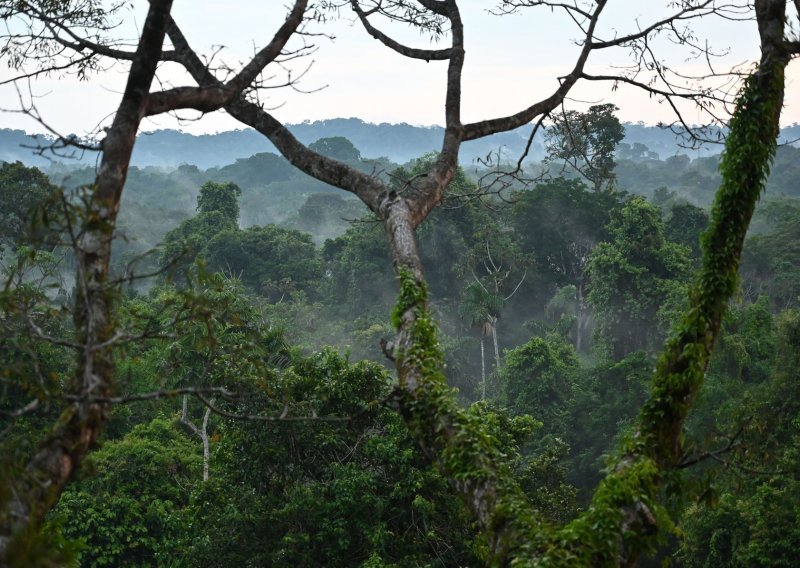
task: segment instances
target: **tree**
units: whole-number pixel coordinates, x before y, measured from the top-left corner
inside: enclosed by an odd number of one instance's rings
[[[339,136],[335,137],[321,138],[307,147],[313,151],[330,158],[344,162],[356,163],[361,160],[361,152],[345,137]]]
[[[484,338],[489,335],[496,337],[495,332],[496,322],[505,302],[503,297],[490,291],[477,280],[467,285],[464,290],[464,296],[459,308],[460,315],[470,320],[470,325],[478,330],[481,356],[481,401],[486,399],[486,374]]]
[[[383,44],[410,58],[448,61],[443,149],[426,175],[401,193],[390,190],[378,179],[316,154],[299,143],[263,106],[250,99],[237,87],[249,85],[264,65],[253,65],[223,84],[190,47],[177,25],[168,18],[169,4],[154,2],[142,36],[142,71],[134,65],[130,77],[140,80],[117,116],[127,134],[121,155],[109,135],[94,196],[100,200],[89,228],[97,231],[96,218],[109,222],[86,243],[98,258],[99,283],[106,280],[108,253],[100,243],[109,242],[134,132],[142,115],[188,106],[205,111],[222,105],[230,115],[266,135],[293,164],[321,180],[355,193],[378,217],[386,229],[393,263],[400,283],[400,296],[392,317],[398,332],[392,344],[398,376],[397,404],[413,438],[464,499],[484,536],[484,558],[490,564],[631,564],[651,542],[663,509],[657,504],[664,478],[681,458],[681,427],[701,381],[728,300],[733,291],[741,245],[774,150],[783,95],[783,73],[798,46],[784,38],[786,2],[773,0],[755,0],[763,53],[758,70],[746,83],[730,125],[726,157],[722,163],[723,182],[704,243],[706,252],[698,282],[690,294],[691,308],[666,347],[653,380],[653,393],[638,417],[635,441],[624,447],[586,512],[560,529],[547,524],[527,500],[493,431],[481,415],[459,408],[443,379],[441,354],[428,308],[427,293],[414,231],[443,198],[448,183],[454,176],[460,143],[493,133],[511,130],[553,112],[579,80],[614,80],[642,86],[674,103],[674,98],[696,98],[701,95],[642,83],[636,73],[662,67],[653,59],[648,40],[656,33],[672,34],[676,42],[695,44],[674,22],[710,14],[709,2],[670,4],[670,17],[603,41],[597,24],[607,3],[602,0],[585,9],[573,4],[558,4],[580,25],[583,37],[576,64],[549,96],[512,115],[465,124],[461,120],[461,72],[465,57],[463,21],[456,0],[378,3],[366,12],[357,0],[350,3],[367,31]],[[103,412],[108,401],[82,398],[97,419],[87,425],[83,417],[66,432],[84,443],[77,452],[64,452],[73,445],[44,445],[41,456],[63,466],[50,494],[56,496],[104,423]],[[100,393],[93,388],[89,395],[107,396],[111,383],[112,309],[102,288],[91,290],[102,310],[100,337],[91,336],[89,357],[79,359],[79,371],[100,369]],[[184,65],[200,87],[165,96],[147,95],[166,28],[174,48],[168,56]],[[433,33],[449,29],[450,47],[439,49],[416,49],[400,44],[373,26],[369,18],[376,14],[412,22]],[[631,75],[590,75],[585,65],[592,52],[615,47],[629,48],[639,55]],[[49,505],[36,489],[33,496],[15,500],[13,511],[26,510],[23,518],[3,530],[3,553],[21,526],[33,525],[30,506],[46,511]],[[526,4],[550,8],[550,2],[504,2],[512,10]],[[281,29],[292,33],[300,19],[290,17]],[[84,331],[87,318],[78,315],[75,328]],[[255,59],[269,63],[273,48]],[[305,4],[299,1],[294,7],[302,13]]]
[[[238,199],[241,194],[241,190],[235,183],[224,183],[206,182],[201,186],[197,202],[197,211],[201,214],[209,214],[213,212],[219,212],[226,223],[234,227],[238,226],[239,216],[239,206]]]
[[[581,181],[556,178],[519,194],[511,211],[511,223],[515,237],[523,251],[533,256],[540,284],[533,289],[528,288],[525,293],[538,295],[537,300],[543,304],[554,298],[558,291],[574,285],[575,319],[575,347],[580,352],[587,348],[591,316],[587,299],[588,291],[588,279],[586,271],[591,252],[598,243],[609,238],[607,227],[612,215],[621,205],[621,196],[616,192],[589,192]]]
[[[796,206],[779,199],[766,203],[761,213],[769,226],[766,230],[749,238],[746,243],[742,261],[743,286],[746,297],[753,302],[762,294],[767,294],[774,309],[781,310],[796,306],[800,298],[798,266],[800,258],[795,239],[800,235],[797,222],[800,211]]]
[[[103,139],[100,163],[95,180],[85,197],[85,210],[65,223],[70,229],[77,267],[74,318],[75,338],[69,344],[76,353],[75,373],[65,390],[77,398],[64,406],[63,414],[24,466],[24,475],[4,478],[4,496],[0,513],[0,559],[6,563],[28,564],[36,561],[26,556],[38,548],[29,544],[35,539],[44,517],[100,435],[107,420],[115,373],[113,350],[121,338],[115,325],[115,291],[110,285],[111,246],[121,198],[137,130],[143,118],[182,108],[210,111],[220,108],[240,94],[279,55],[289,38],[303,22],[307,2],[297,0],[289,17],[273,38],[244,68],[227,82],[211,88],[183,87],[150,92],[160,59],[170,52],[162,49],[168,28],[173,28],[170,0],[154,0],[149,5],[137,46],[133,52],[105,40],[103,34],[116,26],[108,20],[114,15],[91,1],[77,10],[69,3],[26,3],[4,2],[0,7],[4,21],[14,19],[20,31],[11,33],[15,39],[4,54],[18,73],[17,79],[26,80],[43,72],[71,69],[80,75],[89,71],[100,56],[108,55],[130,62],[125,90],[115,116]],[[74,137],[59,137],[55,148],[80,144]],[[94,30],[83,37],[72,30]],[[32,53],[27,50],[32,44],[38,47]],[[26,68],[29,64],[37,68],[32,73]],[[71,225],[76,216],[78,225]]]
[[[700,259],[700,235],[708,227],[708,214],[702,209],[686,202],[677,202],[672,204],[669,217],[665,225],[665,237],[670,241],[689,247],[692,252],[692,257]]]
[[[507,352],[505,363],[498,373],[502,399],[513,412],[531,415],[544,422],[543,433],[556,436],[564,436],[568,428],[564,420],[568,402],[573,396],[573,390],[578,363],[574,348],[559,337],[550,335],[544,338],[534,337],[525,344]]]
[[[637,349],[652,350],[661,340],[658,323],[659,312],[672,306],[670,301],[684,296],[683,285],[690,265],[688,248],[667,241],[664,236],[664,225],[659,211],[640,197],[633,197],[614,217],[608,227],[610,241],[598,245],[592,252],[588,267],[589,279],[589,302],[594,307],[598,322],[597,333],[607,345],[613,358],[618,360]]]
[[[238,199],[241,189],[233,183],[223,183],[207,182],[201,186],[197,202],[198,215],[184,221],[166,234],[162,243],[161,262],[162,266],[174,265],[185,270],[192,265],[207,245],[220,233],[227,231],[238,231],[239,206]]]
[[[559,115],[555,115],[546,135],[547,161],[562,161],[590,182],[596,192],[613,188],[615,178],[614,171],[615,164],[614,155],[617,145],[624,137],[624,128],[613,113],[619,109],[613,104],[592,105],[586,113],[575,111],[564,111]]]
[[[36,207],[43,207],[47,201],[55,196],[57,189],[39,169],[26,167],[20,162],[11,163],[3,162],[0,166],[0,219],[0,246],[6,246],[19,239],[20,235],[24,234],[29,231],[33,220]]]
[[[91,465],[104,473],[102,477],[90,476],[79,480],[65,492],[53,512],[53,519],[64,536],[80,543],[86,548],[79,553],[81,564],[88,566],[106,566],[113,565],[144,566],[169,562],[174,556],[174,546],[192,526],[181,510],[190,506],[190,492],[185,489],[195,486],[200,478],[200,459],[196,446],[167,419],[161,418],[137,426],[124,439],[110,442],[91,456]]]
[[[214,236],[200,253],[206,260],[208,269],[233,275],[256,292],[274,302],[279,302],[291,292],[300,290],[312,297],[319,296],[317,289],[322,275],[321,266],[310,235],[270,225],[265,227],[253,227],[243,230],[224,231]]]

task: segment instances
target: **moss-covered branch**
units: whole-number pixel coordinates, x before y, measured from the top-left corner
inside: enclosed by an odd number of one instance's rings
[[[464,498],[487,536],[487,560],[491,565],[592,566],[632,565],[642,553],[654,547],[656,533],[671,523],[659,501],[666,476],[682,458],[682,426],[700,387],[726,307],[737,286],[739,261],[745,236],[756,204],[765,184],[775,150],[784,93],[784,71],[790,57],[782,47],[784,2],[757,0],[756,7],[762,41],[762,59],[755,73],[747,79],[737,101],[721,165],[722,183],[713,206],[710,226],[703,237],[704,261],[690,293],[690,306],[665,346],[654,375],[650,397],[639,414],[636,434],[621,447],[616,465],[598,488],[587,512],[559,530],[543,523],[530,506],[484,426],[466,411],[459,409],[441,374],[442,357],[427,307],[424,285],[418,271],[398,267],[401,291],[393,321],[399,330],[396,358],[403,395],[400,408],[416,440]]]
[[[443,355],[438,342],[436,328],[427,309],[427,294],[425,284],[409,268],[399,267],[398,274],[400,285],[400,297],[393,314],[393,322],[399,331],[395,356],[401,390],[400,409],[413,435],[422,449],[446,476],[452,486],[462,497],[484,532],[485,553],[488,563],[498,566],[517,553],[513,550],[526,541],[530,533],[550,532],[542,519],[530,506],[499,447],[498,441],[493,437],[479,415],[460,408],[442,373]]]

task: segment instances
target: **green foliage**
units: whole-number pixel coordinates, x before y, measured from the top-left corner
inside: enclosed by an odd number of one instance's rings
[[[242,192],[236,184],[207,182],[201,187],[197,202],[198,215],[184,221],[178,226],[167,233],[162,244],[161,261],[162,265],[175,263],[177,268],[188,269],[210,240],[220,232],[238,229],[239,206],[237,201]]]
[[[53,253],[21,245],[7,251],[0,259],[0,276],[2,283],[0,290],[0,468],[14,468],[34,450],[43,433],[43,428],[56,418],[61,407],[59,396],[73,366],[70,350],[53,342],[39,340],[32,328],[38,330],[39,334],[66,341],[69,336],[68,312],[60,305],[65,299],[58,260]],[[19,411],[33,403],[39,405],[17,415]],[[0,500],[5,487],[0,481]],[[39,412],[29,414],[33,409]]]
[[[563,161],[593,184],[595,191],[613,188],[615,177],[613,172],[615,166],[614,153],[616,146],[624,137],[624,128],[613,113],[619,109],[612,104],[591,105],[587,112],[567,111],[553,118],[553,123],[546,133],[547,161]]]
[[[311,234],[316,244],[322,244],[328,239],[335,238],[346,232],[355,220],[365,216],[366,207],[359,200],[350,198],[344,198],[336,193],[314,193],[308,196],[298,211],[296,218],[286,222],[286,227],[296,229]]]
[[[702,209],[686,202],[676,202],[671,205],[669,217],[665,225],[665,239],[689,247],[693,257],[699,259],[701,253],[700,246],[700,234],[707,228],[709,220],[707,213]]]
[[[255,153],[247,158],[241,158],[230,164],[219,168],[213,168],[206,171],[203,177],[218,182],[231,182],[245,189],[262,187],[266,184],[288,181],[298,173],[284,157],[269,152]]]
[[[190,490],[199,477],[199,447],[181,433],[171,420],[157,419],[150,423],[137,426],[122,440],[110,442],[94,453],[82,470],[81,478],[64,492],[51,517],[66,538],[80,541],[85,547],[80,554],[81,566],[148,566],[167,563],[174,555],[174,545],[191,526],[179,512],[190,504]],[[101,476],[89,474],[93,471],[101,472]]]
[[[549,182],[536,185],[532,190],[518,193],[508,221],[522,250],[533,257],[534,265],[513,304],[544,320],[535,326],[551,328],[556,317],[554,311],[548,312],[547,304],[561,291],[566,294],[570,290],[574,291],[570,309],[561,309],[559,314],[574,318],[572,323],[566,319],[557,325],[567,327],[562,333],[570,335],[579,351],[586,351],[591,327],[590,310],[586,300],[588,279],[586,271],[591,252],[598,243],[609,239],[607,227],[613,212],[621,206],[621,195],[617,192],[590,192],[581,181],[558,178]]]
[[[754,301],[759,294],[766,294],[774,311],[797,306],[800,299],[800,248],[798,244],[800,237],[800,207],[795,200],[780,199],[768,201],[761,209],[760,225],[766,225],[760,233],[748,238],[743,252],[742,265],[743,288],[749,299]]]
[[[272,301],[279,301],[297,291],[316,293],[321,275],[321,265],[311,237],[301,232],[272,226],[239,229],[237,222],[239,211],[237,199],[241,192],[237,185],[207,182],[201,189],[198,201],[198,215],[185,221],[166,235],[162,248],[161,264],[175,263],[177,268],[188,272],[199,257],[206,261],[205,268],[213,272],[222,272],[233,278],[240,279],[247,287]]]
[[[484,536],[488,541],[496,537],[491,528],[502,527],[504,546],[494,550],[496,556],[484,559],[490,564],[495,564],[518,547],[525,539],[524,535],[535,525],[540,532],[540,540],[546,533],[546,524],[532,508],[528,499],[513,474],[514,459],[503,451],[501,439],[497,434],[501,431],[498,415],[487,415],[479,403],[466,411],[457,406],[452,391],[447,385],[441,370],[443,358],[437,338],[436,328],[427,310],[427,289],[408,269],[401,267],[398,271],[400,294],[392,316],[393,324],[397,327],[411,325],[403,332],[408,333],[407,349],[399,348],[397,353],[399,378],[402,387],[407,374],[413,374],[414,389],[399,391],[406,398],[405,407],[411,410],[406,419],[411,435],[425,446],[437,450],[436,461],[452,486],[482,488],[486,482],[493,484],[494,501],[485,513],[489,518]],[[535,424],[530,417],[522,417],[529,429]]]
[[[328,157],[344,162],[358,162],[361,158],[361,152],[346,138],[341,136],[321,138],[309,145],[309,149]]]
[[[382,227],[372,218],[366,218],[361,222],[354,224],[343,236],[325,242],[322,253],[330,275],[327,295],[329,303],[343,312],[351,314],[357,311],[365,315],[376,314],[386,314],[396,291],[388,283],[392,282],[391,264]]]
[[[567,405],[573,397],[574,381],[579,367],[574,348],[560,337],[551,335],[544,338],[535,337],[529,340],[526,344],[506,352],[503,366],[496,375],[500,385],[501,399],[514,413],[531,415],[544,422],[544,433],[564,436],[568,429],[565,422]]]
[[[578,486],[586,497],[601,479],[606,457],[619,446],[623,435],[630,432],[637,412],[647,397],[653,366],[653,359],[640,350],[618,361],[606,360],[580,371],[573,386],[574,398],[566,410],[568,415],[565,421],[569,426],[565,437],[572,449],[567,478]]]
[[[238,223],[239,215],[239,208],[238,199],[241,195],[241,190],[238,185],[231,183],[223,183],[207,182],[201,186],[197,202],[197,210],[201,215],[216,212],[220,213],[225,221],[234,226]]]
[[[45,205],[48,200],[53,197],[57,189],[39,169],[27,167],[20,162],[1,162],[0,167],[0,247],[7,246],[19,241],[21,236],[29,233],[30,229],[31,214],[35,208]]]
[[[161,248],[160,261],[163,267],[174,263],[176,269],[189,270],[208,242],[221,232],[236,229],[221,212],[216,211],[199,215],[183,221],[178,227],[168,232],[164,238]]]
[[[741,432],[737,447],[726,458],[730,466],[716,474],[713,488],[719,496],[717,504],[712,509],[700,504],[689,507],[684,516],[682,530],[684,535],[678,554],[684,565],[691,567],[721,566],[755,566],[788,567],[796,563],[796,552],[800,542],[800,516],[794,504],[800,499],[800,399],[798,395],[798,349],[800,345],[800,317],[796,311],[787,311],[779,318],[775,361],[770,377],[761,384],[750,385],[746,391],[728,402],[728,417],[722,416],[717,428],[737,429]]]
[[[733,306],[726,315],[722,328],[722,332],[710,366],[710,372],[747,383],[762,382],[767,379],[773,363],[775,348],[775,326],[772,315],[769,310],[769,303],[766,296],[762,296],[754,304]]]
[[[640,197],[633,197],[608,225],[611,241],[600,244],[593,250],[588,268],[590,289],[588,300],[594,308],[598,322],[596,333],[614,359],[619,359],[636,350],[653,349],[661,338],[658,333],[659,312],[670,297],[680,295],[690,264],[687,248],[667,241],[664,236],[664,227],[659,211]]]
[[[315,412],[321,415],[358,415],[352,424],[296,423],[289,425],[226,421],[219,451],[226,456],[223,487],[213,487],[240,503],[234,508],[204,511],[202,524],[225,528],[211,532],[193,551],[198,565],[229,565],[241,558],[254,565],[291,566],[320,563],[334,567],[358,564],[372,558],[391,564],[409,559],[425,565],[433,553],[448,558],[470,558],[465,543],[469,538],[467,524],[456,502],[445,491],[444,481],[425,465],[395,413],[374,406],[374,401],[386,395],[388,384],[384,369],[369,363],[353,365],[330,349],[312,357],[293,361],[294,365],[277,377],[282,392],[291,394],[289,414]],[[264,414],[281,412],[282,401],[245,401],[242,410]],[[218,500],[212,491],[207,498]]]
[[[480,282],[473,281],[464,288],[464,296],[462,302],[459,307],[459,312],[461,316],[469,320],[471,326],[476,327],[481,330],[482,335],[490,334],[486,331],[486,325],[491,326],[495,318],[499,317],[505,304],[504,298],[501,296],[488,290]]]
[[[301,290],[313,296],[317,290],[322,274],[321,266],[313,242],[308,234],[281,228],[271,225],[264,227],[253,227],[242,230],[237,229],[222,231],[206,243],[200,254],[206,261],[208,270],[225,273],[240,279],[247,287],[274,302],[279,301],[295,290]]]
[[[608,239],[607,225],[612,212],[620,207],[620,195],[613,193],[596,194],[588,191],[581,181],[557,178],[549,182],[536,185],[532,190],[518,193],[510,214],[510,223],[523,250],[534,255],[537,268],[546,274],[548,285],[560,287],[570,284],[577,285],[583,274],[588,254],[599,242]],[[552,295],[551,287],[547,292]]]

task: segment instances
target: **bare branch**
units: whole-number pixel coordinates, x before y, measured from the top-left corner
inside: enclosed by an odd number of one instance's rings
[[[382,43],[387,47],[406,57],[428,61],[435,60],[445,60],[450,58],[451,53],[451,49],[442,49],[436,50],[411,48],[400,43],[391,38],[376,28],[370,23],[368,18],[369,14],[365,13],[358,0],[350,0],[352,8],[355,11],[367,33]]]
[[[350,416],[319,416],[315,415],[309,416],[287,416],[285,413],[278,416],[270,415],[264,415],[242,414],[225,411],[214,405],[213,401],[209,400],[199,393],[194,394],[212,413],[227,418],[242,420],[269,422],[323,422],[338,423],[351,421],[354,418]]]
[[[296,0],[287,20],[280,27],[269,44],[260,50],[242,70],[225,84],[216,82],[209,84],[200,83],[199,87],[181,87],[150,94],[145,109],[146,116],[167,112],[172,110],[189,108],[205,112],[209,112],[223,107],[241,94],[258,76],[267,65],[274,61],[303,20],[308,0]],[[175,60],[180,56],[176,52]]]
[[[515,129],[527,123],[544,114],[548,114],[558,106],[583,73],[584,67],[592,50],[592,45],[590,41],[585,41],[572,71],[564,77],[560,78],[560,84],[553,94],[546,98],[513,115],[473,123],[464,126],[464,141],[480,138],[496,133]],[[592,38],[599,18],[608,0],[597,0],[597,5],[590,17],[586,33],[586,38]]]
[[[30,413],[37,409],[41,403],[40,398],[35,398],[25,405],[12,411],[0,410],[0,415],[15,419]]]

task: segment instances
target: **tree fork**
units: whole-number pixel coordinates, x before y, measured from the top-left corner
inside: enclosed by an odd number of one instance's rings
[[[669,521],[658,501],[666,472],[677,468],[682,457],[681,434],[684,420],[700,388],[726,306],[736,287],[739,259],[750,220],[765,183],[775,151],[784,91],[784,71],[791,55],[783,38],[785,2],[781,0],[756,0],[756,10],[762,46],[762,58],[756,71],[747,79],[737,101],[721,165],[722,182],[713,207],[710,226],[703,238],[703,264],[690,294],[690,307],[666,345],[653,378],[651,396],[639,414],[637,433],[622,449],[615,469],[601,482],[586,513],[556,531],[538,518],[489,438],[482,436],[481,422],[458,407],[441,371],[442,355],[427,307],[426,289],[409,215],[387,215],[384,220],[401,289],[392,320],[398,331],[395,358],[401,391],[400,410],[415,440],[465,501],[484,532],[490,565],[607,566],[633,566],[642,553],[653,549],[658,528]]]

